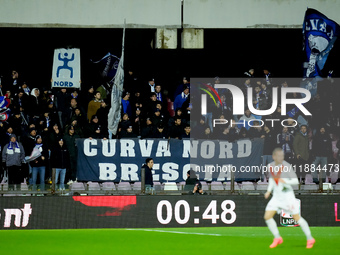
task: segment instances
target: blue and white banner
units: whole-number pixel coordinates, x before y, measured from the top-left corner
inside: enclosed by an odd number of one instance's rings
[[[80,49],[55,49],[54,54],[52,74],[52,87],[67,88],[80,88],[81,77],[80,74]]]
[[[91,61],[95,64],[96,64],[101,74],[101,76],[107,80],[107,82],[112,82],[114,79],[116,75],[120,59],[116,56],[112,54],[109,51],[103,58],[98,61]]]
[[[339,35],[340,29],[339,25],[334,21],[328,18],[317,10],[309,8],[306,12],[303,25],[304,49],[307,56],[307,60],[304,66],[304,77],[321,77],[321,71],[323,68],[330,52],[336,40]]]
[[[80,181],[93,181],[97,182],[106,181],[141,181],[140,176],[140,170],[146,158],[150,157],[154,159],[153,176],[153,181],[167,182],[165,181],[178,182],[185,181],[187,177],[187,171],[194,170],[200,180],[211,181],[226,181],[230,180],[231,171],[234,172],[236,180],[251,180],[261,177],[261,169],[263,145],[263,139],[247,140],[249,139],[241,140],[231,143],[226,141],[214,140],[182,140],[172,139],[168,140],[160,139],[139,139],[102,140],[77,139],[78,154],[77,179]]]

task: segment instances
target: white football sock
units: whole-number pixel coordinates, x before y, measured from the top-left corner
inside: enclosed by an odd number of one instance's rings
[[[269,229],[274,236],[275,238],[279,238],[280,236],[278,228],[276,223],[274,219],[272,218],[270,219],[265,221]],[[308,224],[307,225],[308,227]]]
[[[313,239],[309,226],[306,220],[302,217],[301,216],[298,222],[302,230],[306,236],[307,238],[307,240],[309,240]]]

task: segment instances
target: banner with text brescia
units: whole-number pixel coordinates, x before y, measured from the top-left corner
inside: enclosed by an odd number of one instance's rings
[[[94,181],[98,182],[107,181],[141,181],[140,170],[146,159],[150,157],[154,159],[153,174],[153,180],[163,182],[169,181],[174,182],[178,182],[185,181],[187,177],[187,171],[194,170],[200,180],[211,181],[230,181],[232,172],[237,180],[251,180],[261,177],[261,159],[263,147],[263,139],[248,140],[250,139],[241,140],[231,143],[227,141],[217,140],[182,140],[172,139],[168,140],[160,139],[125,139],[115,140],[77,139],[78,154],[77,177],[78,181]]]
[[[56,87],[61,88],[80,88],[80,79],[81,81],[80,72],[80,49],[66,49],[60,48],[62,49],[55,49],[54,54],[53,62],[52,77],[52,88]]]

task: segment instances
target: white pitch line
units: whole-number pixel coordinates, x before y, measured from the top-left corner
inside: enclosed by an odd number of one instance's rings
[[[125,230],[139,231],[156,232],[167,233],[182,234],[195,235],[212,236],[223,236],[220,234],[214,234],[204,233],[188,232],[172,231],[161,230],[147,229],[127,229]]]

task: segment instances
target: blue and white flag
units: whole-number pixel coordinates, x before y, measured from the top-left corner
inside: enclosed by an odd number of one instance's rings
[[[95,64],[97,64],[100,71],[102,77],[106,79],[109,83],[113,81],[116,75],[120,59],[116,56],[112,54],[109,51],[103,58],[98,61],[91,61]]]
[[[303,29],[304,49],[306,53],[307,57],[307,61],[304,65],[304,78],[312,77],[321,77],[321,71],[323,68],[330,52],[340,32],[340,28],[338,24],[334,21],[328,18],[317,10],[309,8],[306,12],[303,25]]]
[[[111,107],[109,111],[108,118],[108,128],[111,133],[112,131],[112,134],[116,135],[118,128],[119,123],[121,116],[121,100],[123,91],[124,77],[124,56],[125,34],[125,22],[124,25],[122,43],[122,51],[118,66],[117,71],[115,75],[111,93]]]

